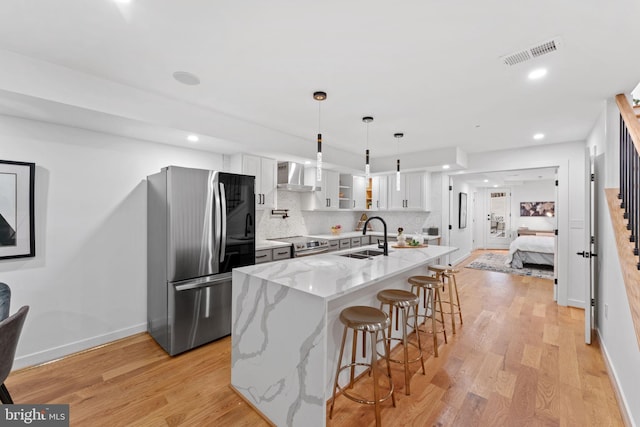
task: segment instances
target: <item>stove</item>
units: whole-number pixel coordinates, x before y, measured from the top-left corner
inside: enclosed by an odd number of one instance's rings
[[[301,236],[293,236],[295,237],[290,237],[270,239],[269,240],[284,242],[292,244],[293,257],[299,257],[317,254],[327,252],[329,248],[329,244],[328,240]]]

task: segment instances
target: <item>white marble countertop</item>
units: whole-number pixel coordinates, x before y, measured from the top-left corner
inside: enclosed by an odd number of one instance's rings
[[[411,248],[397,249],[389,248],[389,256],[380,255],[369,259],[358,259],[339,256],[341,254],[360,251],[366,249],[377,249],[377,245],[368,245],[363,247],[305,257],[294,258],[280,261],[243,267],[234,270],[262,279],[295,289],[312,295],[331,300],[364,287],[370,284],[426,264],[430,261],[458,250],[453,247],[431,245],[425,248]]]
[[[290,247],[291,243],[282,242],[267,240],[257,240],[255,244],[255,249],[258,250],[273,249],[277,248]]]

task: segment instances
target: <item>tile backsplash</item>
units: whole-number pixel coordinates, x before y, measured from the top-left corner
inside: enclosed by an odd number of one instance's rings
[[[387,224],[389,233],[395,233],[398,227],[403,227],[407,234],[418,232],[427,227],[439,227],[441,217],[439,212],[361,211],[301,211],[301,193],[278,190],[278,199],[277,204],[279,209],[288,209],[288,218],[284,219],[280,216],[271,215],[271,210],[257,211],[257,239],[260,240],[301,235],[330,234],[331,225],[341,224],[343,231],[354,231],[362,212],[366,213],[368,217],[379,216],[383,218]],[[378,220],[372,223],[374,230],[382,231],[382,225]]]

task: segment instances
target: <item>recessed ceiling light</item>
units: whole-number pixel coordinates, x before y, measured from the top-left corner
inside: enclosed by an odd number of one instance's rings
[[[450,165],[446,164],[441,167],[444,169],[449,169],[450,167]]]
[[[117,3],[124,4],[128,4],[132,1],[130,0],[113,0]]]
[[[482,182],[487,183],[490,181],[488,179],[483,179],[485,180]]]
[[[545,76],[547,73],[547,69],[543,68],[539,68],[534,70],[529,73],[528,78],[532,80],[536,80],[541,78]]]
[[[192,86],[200,84],[200,80],[199,77],[192,73],[187,72],[183,71],[177,71],[173,73],[173,75],[174,79],[183,84]]]
[[[198,136],[194,134],[190,134],[189,136],[188,134],[187,140],[191,142],[197,142],[199,141],[199,137]]]
[[[541,140],[544,139],[545,135],[541,133],[537,133],[533,135],[533,139],[537,140]]]
[[[497,185],[493,185],[494,188],[497,188],[499,186]]]
[[[305,163],[305,165],[307,165],[311,164],[311,161],[310,160],[306,160]]]

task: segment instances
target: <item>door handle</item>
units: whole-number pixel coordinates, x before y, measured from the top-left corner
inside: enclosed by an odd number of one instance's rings
[[[585,258],[589,258],[591,254],[589,252],[581,251],[582,252],[577,252],[576,255],[579,255]]]

